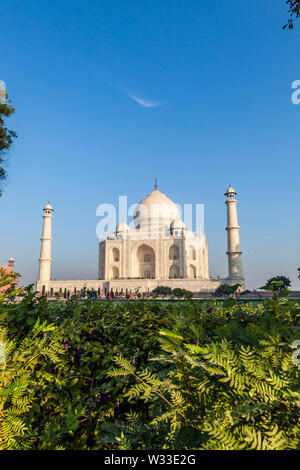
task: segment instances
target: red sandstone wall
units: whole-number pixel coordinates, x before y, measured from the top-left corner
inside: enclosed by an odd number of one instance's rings
[[[11,259],[9,262],[8,266],[1,266],[0,264],[0,270],[1,268],[8,274],[14,272],[14,261]],[[0,292],[4,292],[10,288],[11,284],[8,284],[10,285],[4,287],[0,287]],[[17,285],[18,285],[18,282],[17,280],[13,283]]]

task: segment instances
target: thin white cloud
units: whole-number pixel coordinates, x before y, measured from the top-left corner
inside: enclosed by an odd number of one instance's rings
[[[165,100],[164,102],[155,102],[143,99],[143,98],[138,97],[134,95],[130,95],[131,100],[132,99],[139,104],[144,107],[149,108],[157,107],[162,105],[165,104]]]

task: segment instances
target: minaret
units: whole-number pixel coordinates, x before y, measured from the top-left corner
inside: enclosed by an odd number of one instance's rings
[[[10,258],[8,264],[9,262],[8,266],[11,273],[12,272],[14,271],[14,258]]]
[[[44,211],[43,217],[44,221],[43,226],[43,231],[41,239],[41,249],[39,261],[40,262],[39,277],[39,282],[46,282],[50,281],[51,275],[51,264],[52,260],[51,255],[51,247],[52,241],[51,232],[52,226],[53,210],[52,206],[48,203],[45,207],[43,211]]]
[[[240,228],[238,225],[237,211],[236,204],[237,206],[236,194],[235,190],[230,186],[225,194],[227,198],[226,202],[227,208],[227,225],[226,229],[227,233],[227,239],[228,271],[228,279],[237,279],[243,280],[244,278],[241,256],[242,252],[240,248],[239,232]]]

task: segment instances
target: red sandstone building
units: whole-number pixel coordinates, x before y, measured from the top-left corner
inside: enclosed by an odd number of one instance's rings
[[[14,260],[13,258],[9,258],[8,265],[1,266],[0,264],[0,269],[4,270],[5,272],[5,273],[9,274],[14,272]],[[0,292],[2,292],[6,290],[11,286],[9,284],[8,286],[0,287]],[[18,283],[18,281],[13,282],[17,285]]]

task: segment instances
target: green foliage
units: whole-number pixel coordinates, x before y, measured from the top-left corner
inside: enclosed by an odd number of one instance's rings
[[[188,299],[193,297],[193,293],[185,289],[180,288],[177,288],[173,289],[173,296],[177,298],[183,298]]]
[[[262,287],[261,289],[274,291],[281,292],[291,286],[291,280],[285,276],[277,276],[272,278],[267,281],[266,286]]]
[[[168,302],[152,301],[118,302],[72,299],[63,303],[47,302],[45,297],[37,297],[30,288],[18,291],[18,302],[15,294],[6,295],[0,303],[0,329],[6,344],[6,363],[0,365],[1,388],[0,397],[2,434],[1,439],[3,448],[72,449],[291,449],[298,446],[299,395],[297,391],[300,370],[292,361],[292,342],[299,337],[299,304],[277,295],[255,306],[231,297],[222,303],[213,298],[204,302]]]
[[[2,102],[4,100],[0,100],[0,184],[4,181],[6,177],[6,173],[3,165],[4,165],[5,156],[7,152],[13,143],[13,139],[17,137],[16,133],[12,130],[9,130],[6,126],[6,119],[13,115],[15,111],[10,101]],[[0,198],[2,194],[1,187],[0,188]]]
[[[42,323],[37,320],[32,329],[31,334],[19,342],[9,338],[7,328],[0,327],[0,342],[4,345],[5,355],[5,360],[0,365],[0,449],[27,449],[32,446],[33,440],[30,423],[28,416],[33,406],[35,406],[37,396],[36,392],[38,388],[44,388],[49,381],[49,374],[44,370],[43,365],[50,361],[54,364],[58,364],[62,350],[61,345],[52,338],[53,326]]]
[[[286,4],[288,5],[289,9],[290,17],[288,21],[288,23],[283,26],[283,29],[286,29],[288,26],[288,29],[292,30],[294,27],[294,20],[300,17],[300,0],[286,0]]]
[[[173,291],[170,287],[164,286],[157,286],[151,293],[152,297],[156,297],[161,296],[166,297],[166,296],[170,297],[173,296],[176,298],[183,298],[188,299],[193,297],[193,293],[185,289],[181,288],[175,288]]]
[[[162,448],[173,448],[221,450],[271,450],[296,449],[299,445],[299,371],[292,361],[287,345],[285,350],[272,344],[271,348],[266,348],[264,342],[257,342],[255,347],[239,345],[225,341],[208,343],[204,346],[187,343],[184,338],[170,331],[163,331],[161,343],[166,356],[160,356],[159,361],[168,363],[169,369],[163,381],[147,371],[139,372],[123,358],[115,358],[116,363],[121,367],[112,371],[116,377],[121,369],[123,374],[133,375],[139,381],[128,390],[127,395],[130,399],[138,399],[156,404],[149,426],[166,437],[162,441]],[[162,423],[168,425],[163,428]]]
[[[216,296],[220,296],[227,297],[232,295],[236,293],[240,287],[240,285],[238,284],[232,286],[227,284],[221,284],[215,291],[214,295]]]
[[[152,296],[171,296],[172,294],[172,289],[170,287],[162,286],[157,286],[152,292]]]

